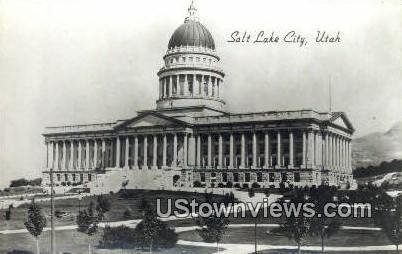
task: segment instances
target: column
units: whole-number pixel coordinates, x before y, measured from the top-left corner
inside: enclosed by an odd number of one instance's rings
[[[339,140],[340,150],[340,168],[342,173],[344,170],[343,166],[344,162],[343,164],[344,156],[344,152],[343,141],[343,137],[341,136]]]
[[[127,170],[129,167],[129,137],[127,136],[125,140],[125,164],[124,166]]]
[[[71,171],[73,169],[74,161],[74,143],[72,139],[70,142],[70,155],[69,166],[68,166]]]
[[[166,167],[167,151],[167,138],[166,133],[163,137],[163,150],[162,154],[163,152],[162,159],[162,167],[164,168]]]
[[[173,88],[173,76],[169,76],[168,78],[170,79],[169,82],[169,97],[172,97],[173,91],[172,92]]]
[[[253,133],[252,136],[252,154],[253,152],[252,159],[252,167],[256,168],[257,166],[257,137],[256,133]]]
[[[348,155],[349,159],[348,164],[349,169],[349,173],[352,174],[352,144],[351,140],[348,140],[348,151],[349,157]]]
[[[278,167],[282,167],[282,162],[281,145],[281,134],[278,130],[277,135],[277,165]]]
[[[94,146],[93,150],[94,149],[93,163],[93,167],[95,170],[98,166],[98,144],[96,139],[93,140]],[[89,140],[85,141],[87,142],[88,146],[86,154],[87,154],[87,162],[88,166],[86,167],[89,167],[89,160],[90,156],[89,149]]]
[[[177,135],[175,132],[173,139],[173,156],[172,167],[177,167]]]
[[[89,169],[90,168],[89,163],[90,156],[89,151],[89,141],[87,138],[85,141],[85,169]]]
[[[63,156],[62,161],[62,167],[60,167],[64,170],[67,170],[66,161],[67,163],[66,158],[67,151],[66,148],[67,150],[66,145],[66,140],[63,140],[63,145],[62,150],[63,148],[62,152]]]
[[[163,96],[162,92],[163,90],[162,85],[162,81],[163,80],[159,79],[159,98],[160,100]]]
[[[102,167],[105,168],[106,168],[106,141],[103,137],[102,142]],[[89,147],[88,145],[87,154],[88,154],[87,163],[88,166],[86,167],[89,167]]]
[[[338,166],[337,161],[338,157],[337,140],[337,138],[334,134],[333,139],[333,165],[335,169],[336,172],[338,170]]]
[[[289,133],[289,167],[293,167],[294,161],[294,140],[293,133],[291,130]]]
[[[60,169],[59,166],[59,142],[57,141],[54,143],[55,147],[55,153],[54,168],[56,169]]]
[[[195,155],[196,148],[195,139],[194,134],[190,134],[190,136],[188,138],[188,154],[187,163],[188,165],[192,166],[196,165],[195,164],[196,153]]]
[[[346,138],[344,138],[342,139],[343,149],[343,168],[346,173],[346,168],[347,162],[346,164],[347,156],[346,140]]]
[[[327,135],[328,141],[328,145],[327,143],[328,149],[328,162],[327,164],[328,168],[332,169],[333,167],[333,145],[332,134],[328,133]]]
[[[329,141],[329,137],[328,132],[325,132],[324,135],[324,144],[323,142],[324,151],[323,153],[324,159],[323,163],[325,166],[327,170],[329,166],[329,159],[328,161],[329,152],[329,148],[328,150],[329,146],[328,145]]]
[[[115,167],[118,168],[120,167],[120,164],[121,150],[120,138],[118,135],[116,138],[116,160],[115,165],[116,163]]]
[[[153,161],[152,165],[153,163],[152,167],[153,169],[157,169],[157,135],[154,135],[153,138]]]
[[[229,148],[229,157],[230,155],[229,162],[229,167],[232,168],[233,168],[234,164],[234,144],[233,133],[230,133]]]
[[[197,166],[201,166],[201,137],[200,133],[197,137],[196,144],[197,142],[197,149],[196,147],[197,152],[195,153],[197,153],[196,160],[196,164]]]
[[[245,168],[245,136],[243,132],[241,135],[241,163],[240,167],[243,168]]]
[[[302,146],[302,163],[303,167],[306,167],[307,161],[306,159],[307,155],[307,135],[306,131],[303,131],[302,134],[303,143]]]
[[[264,156],[265,166],[267,169],[270,165],[270,159],[269,142],[269,134],[267,133],[265,133],[264,140]]]
[[[212,142],[211,138],[212,139],[210,134],[208,134],[208,167],[211,167],[212,165]]]
[[[316,146],[317,144],[316,148],[317,152],[317,164],[320,166],[322,166],[322,136],[320,130],[317,134],[317,141]]]
[[[219,145],[218,152],[218,167],[221,168],[223,167],[223,139],[222,134],[219,134],[218,147]]]
[[[82,158],[82,149],[81,140],[78,140],[78,161],[77,165],[78,169],[81,169],[82,165],[81,166]]]
[[[314,132],[311,130],[309,130],[307,136],[308,134],[307,145],[307,157],[306,161],[307,167],[312,167],[314,163]]]
[[[184,133],[183,138],[183,167],[187,167],[187,161],[188,145],[188,140],[187,133]],[[185,76],[187,77],[187,75]],[[185,79],[187,80],[187,78]]]
[[[134,169],[138,169],[138,136],[135,136],[134,139],[134,160],[133,167]]]
[[[142,169],[148,169],[148,156],[147,152],[148,152],[147,140],[147,136],[144,136],[143,139],[144,143],[143,141],[143,165]]]

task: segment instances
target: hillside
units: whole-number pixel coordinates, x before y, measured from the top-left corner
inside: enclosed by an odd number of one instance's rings
[[[397,123],[390,129],[384,133],[373,133],[353,140],[352,144],[353,146],[352,156],[353,158],[353,163],[355,167],[365,167],[369,165],[376,165],[384,161],[389,161],[395,159],[402,159],[402,121]]]

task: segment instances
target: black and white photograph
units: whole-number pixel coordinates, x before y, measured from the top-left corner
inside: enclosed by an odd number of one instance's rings
[[[402,253],[402,3],[398,0],[287,0],[283,1],[265,0],[235,1],[225,0],[148,0],[0,0],[0,254],[120,254],[124,253],[263,254],[391,254]]]

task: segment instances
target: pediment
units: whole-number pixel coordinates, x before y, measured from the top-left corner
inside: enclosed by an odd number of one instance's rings
[[[144,117],[125,126],[129,128],[141,127],[160,126],[167,126],[174,125],[174,123],[173,122],[166,119],[161,118],[153,115],[148,115]]]
[[[150,127],[161,127],[172,126],[185,125],[186,123],[180,120],[160,114],[152,113],[145,113],[138,116],[124,122],[117,126],[115,127],[118,128],[138,128],[145,127],[143,128]]]
[[[340,117],[336,119],[332,122],[335,124],[341,127],[348,129],[348,127],[344,120]]]
[[[344,129],[351,130],[353,133],[354,129],[352,125],[346,116],[345,113],[341,112],[338,112],[330,121],[331,123]]]

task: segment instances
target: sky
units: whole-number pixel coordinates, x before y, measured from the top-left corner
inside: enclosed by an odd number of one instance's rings
[[[41,134],[46,126],[53,126],[105,122],[134,117],[137,110],[154,109],[158,91],[157,71],[163,66],[162,57],[166,51],[169,38],[177,27],[183,23],[190,0],[165,1],[101,0],[0,0],[0,173],[0,188],[6,186],[11,179],[22,177],[31,178],[39,176],[44,164],[45,152],[44,140]],[[345,111],[356,130],[355,137],[370,133],[387,131],[395,122],[402,120],[401,35],[402,15],[400,1],[326,1],[322,0],[272,1],[261,0],[235,1],[197,0],[195,4],[201,21],[212,34],[226,75],[224,96],[229,111],[238,112],[307,109],[329,111],[329,81],[332,88],[332,111]],[[261,31],[268,35],[273,32],[281,38],[291,31],[306,37],[307,45],[301,47],[298,43],[230,43],[231,35],[234,31],[245,32],[255,36]],[[333,35],[340,33],[340,43],[315,43],[316,31],[324,31]]]

